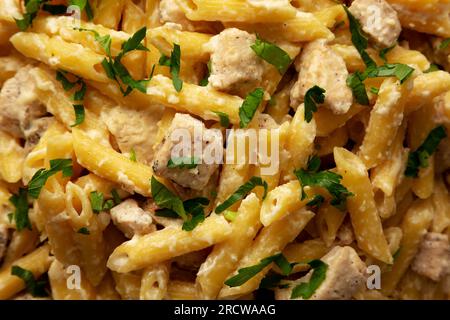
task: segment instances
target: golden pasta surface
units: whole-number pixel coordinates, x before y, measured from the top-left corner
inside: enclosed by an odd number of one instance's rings
[[[119,0],[66,1],[0,0],[0,299],[109,300],[125,299],[144,300],[260,299],[264,295],[280,300],[450,299],[450,4],[449,0],[417,1],[383,0]]]

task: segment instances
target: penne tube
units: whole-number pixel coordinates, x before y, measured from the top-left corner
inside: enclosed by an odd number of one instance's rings
[[[174,257],[182,255],[191,252],[200,250],[227,239],[230,235],[232,230],[230,224],[220,215],[213,214],[191,232],[181,230],[181,227],[170,227],[139,237],[133,239],[122,244],[116,248],[109,258],[107,267],[114,271],[122,273],[140,269],[147,266],[165,261]]]

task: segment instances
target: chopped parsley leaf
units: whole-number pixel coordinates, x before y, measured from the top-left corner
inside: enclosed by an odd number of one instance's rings
[[[387,62],[387,60],[386,55],[393,49],[394,49],[397,44],[395,42],[395,44],[389,47],[381,49],[379,52],[379,56],[386,64]]]
[[[428,69],[424,71],[424,73],[428,73],[437,71],[441,70],[440,66],[436,64],[432,63]]]
[[[249,267],[242,268],[238,270],[238,274],[226,280],[225,284],[230,287],[236,287],[242,285],[255,276],[265,268],[271,264],[271,263],[275,263],[282,271],[283,275],[289,275],[292,271],[293,265],[288,262],[284,256],[280,253],[263,259],[257,264]]]
[[[379,93],[379,88],[373,87],[371,87],[370,90],[370,92],[376,95],[380,94]]]
[[[188,219],[185,209],[183,205],[183,201],[177,196],[170,191],[165,185],[161,183],[152,175],[151,182],[151,190],[152,196],[155,202],[158,207],[168,209],[174,212],[185,221]]]
[[[315,195],[312,200],[307,203],[307,206],[311,208],[318,208],[325,202],[325,198],[321,195]]]
[[[32,22],[36,17],[42,5],[46,2],[48,2],[48,0],[29,0],[25,2],[25,12],[23,15],[22,19],[14,19],[16,23],[16,24],[21,31],[26,31],[31,24],[32,26]]]
[[[450,38],[447,38],[443,40],[439,46],[439,49],[442,50],[448,48],[450,44]]]
[[[74,127],[79,125],[83,123],[85,119],[85,112],[84,105],[73,105],[75,114],[75,123],[70,127]]]
[[[73,175],[72,159],[55,159],[50,161],[50,169],[39,169],[33,176],[28,186],[28,193],[32,198],[37,199],[39,196],[41,190],[44,186],[48,179],[49,178],[54,175],[58,172],[61,171],[64,177],[69,177]]]
[[[307,123],[311,122],[313,115],[314,112],[317,112],[317,105],[315,104],[323,104],[325,100],[325,89],[321,88],[318,86],[314,86],[307,91],[305,95],[304,101],[305,111],[305,119]]]
[[[299,284],[293,289],[291,295],[290,299],[295,299],[301,297],[304,299],[309,299],[326,278],[326,273],[328,268],[327,264],[320,260],[314,260],[307,263],[313,268],[313,272],[309,282]]]
[[[200,159],[197,157],[183,157],[179,158],[170,158],[167,164],[167,167],[173,169],[173,168],[184,169],[193,169],[197,167],[200,163]]]
[[[85,235],[90,235],[90,232],[88,228],[84,227],[80,228],[77,232],[77,233]]]
[[[130,152],[130,156],[129,157],[132,162],[137,162],[137,160],[136,153],[134,148],[131,148]]]
[[[229,210],[225,210],[223,213],[224,216],[226,220],[227,220],[231,222],[232,222],[236,219],[238,212]]]
[[[121,203],[122,201],[116,189],[112,189],[111,192],[111,194],[113,198],[114,204],[117,205]]]
[[[237,202],[241,200],[249,194],[255,187],[259,186],[264,187],[264,192],[263,199],[265,199],[268,190],[268,186],[267,182],[260,177],[252,177],[246,183],[241,186],[226,200],[215,209],[215,214],[219,214],[227,209]]]
[[[209,78],[211,74],[211,61],[209,61],[207,65],[207,73],[203,79],[199,82],[199,85],[204,87],[208,85],[209,83]]]
[[[250,47],[256,54],[259,57],[277,68],[278,72],[282,75],[287,71],[292,62],[292,60],[287,52],[286,52],[275,44],[268,42],[257,37],[256,42]]]
[[[11,275],[16,276],[23,280],[25,284],[27,291],[34,297],[44,297],[48,296],[46,289],[47,281],[41,280],[36,280],[32,272],[14,264],[11,269]]]
[[[223,112],[217,111],[212,111],[219,116],[220,121],[220,125],[225,128],[228,128],[230,125],[230,120],[228,114],[227,114]]]
[[[135,50],[148,51],[148,49],[140,43],[145,39],[147,27],[142,27],[126,41],[122,44],[121,51],[114,59],[111,55],[111,38],[109,35],[101,36],[94,30],[80,28],[75,30],[91,32],[95,35],[95,40],[100,44],[105,51],[107,55],[103,60],[101,64],[107,76],[118,84],[119,88],[124,96],[128,95],[135,89],[141,92],[145,93],[147,92],[146,87],[151,78],[142,80],[135,80],[120,60],[128,53]],[[126,86],[124,90],[122,84]]]
[[[312,186],[321,187],[327,190],[332,196],[331,204],[341,210],[345,210],[347,197],[354,195],[346,189],[340,182],[342,178],[340,175],[330,171],[318,171],[320,166],[320,158],[316,156],[310,159],[307,169],[300,169],[295,171],[295,174],[301,184],[302,192],[301,200],[308,198],[303,189],[307,186]]]
[[[427,168],[429,165],[428,160],[431,155],[435,152],[441,140],[447,137],[446,129],[442,125],[433,129],[419,148],[415,152],[410,152],[407,163],[407,167],[405,171],[405,176],[413,178],[417,178],[419,173],[419,168]]]
[[[29,209],[27,193],[27,189],[20,188],[18,194],[13,196],[8,199],[15,207],[15,211],[11,215],[11,220],[14,219],[15,221],[16,227],[18,231],[21,231],[27,228],[27,229],[32,230],[32,226],[28,216]]]
[[[263,99],[264,95],[264,90],[261,88],[257,88],[252,92],[248,94],[244,101],[242,105],[239,109],[240,125],[241,128],[246,128],[252,120],[257,110]]]
[[[104,198],[102,193],[100,192],[94,191],[90,193],[90,200],[92,209],[94,213],[98,213],[102,211],[103,209]]]
[[[364,105],[369,105],[369,100],[363,80],[364,81],[365,80],[364,76],[358,71],[356,71],[356,72],[350,75],[347,79],[347,85],[352,91],[354,97],[359,104]]]

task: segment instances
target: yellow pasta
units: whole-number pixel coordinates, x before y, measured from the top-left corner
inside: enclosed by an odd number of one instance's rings
[[[177,227],[169,227],[126,242],[115,249],[108,261],[108,267],[114,271],[121,272],[127,272],[139,269],[146,266],[164,261],[171,258],[190,252],[202,249],[224,240],[231,234],[231,227],[225,219],[220,215],[212,215],[190,233]]]
[[[122,11],[126,0],[99,0],[94,10],[94,22],[105,26],[112,29],[117,29],[119,25],[121,19]]]
[[[236,270],[257,264],[260,260],[282,251],[286,245],[294,239],[303,229],[312,218],[314,214],[308,210],[300,209],[264,228],[261,231],[250,247],[246,251],[244,257],[240,262]],[[235,287],[230,287],[224,286],[219,294],[219,298],[234,298],[245,295],[257,288],[264,275],[270,270],[269,266],[241,286]],[[232,276],[235,272],[229,275]]]
[[[263,23],[227,23],[226,25],[230,27],[236,27],[240,29],[259,34],[264,38],[273,39],[277,39],[295,42],[312,41],[317,39],[324,38],[331,41],[334,37],[331,31],[312,14],[298,11],[295,17],[292,18],[281,23],[276,23],[268,25]]]
[[[384,274],[382,278],[381,290],[383,294],[390,295],[403,275],[417,252],[418,248],[424,234],[425,234],[431,223],[433,218],[433,213],[432,204],[427,200],[417,200],[409,209],[404,218],[401,226],[403,233],[403,237],[400,245],[401,249],[398,254],[398,256],[393,263],[392,270]]]
[[[22,179],[22,169],[23,163],[25,159],[25,152],[16,139],[7,133],[0,131],[0,178],[9,183],[15,183]]]
[[[406,100],[408,88],[408,83],[401,85],[400,82],[392,79],[386,79],[381,86],[378,99],[376,104],[371,112],[369,123],[359,155],[367,168],[373,168],[389,156],[390,147],[401,124],[403,117],[403,112]],[[383,131],[378,129],[383,127]]]
[[[150,29],[147,33],[147,37],[149,37],[151,42],[158,50],[166,55],[169,55],[173,49],[173,44],[179,44],[182,54],[182,58],[189,62],[190,60],[207,62],[209,58],[209,53],[204,49],[204,45],[211,39],[211,35],[201,33],[177,30],[166,26]]]
[[[44,34],[38,33],[23,32],[15,34],[10,40],[16,49],[27,57],[36,59],[49,65],[55,68],[59,68],[92,80],[103,82],[107,82],[108,79],[101,66],[104,56],[93,51],[79,44],[71,43],[57,37],[50,37]]]
[[[38,277],[47,271],[52,261],[50,254],[50,250],[48,244],[40,247],[31,253],[15,261],[10,265],[5,266],[0,272],[0,299],[6,299],[10,298],[25,288],[25,282],[20,278],[11,274],[11,268],[13,264],[32,272],[34,277]]]
[[[335,148],[334,155],[338,171],[343,177],[342,184],[355,195],[347,199],[348,208],[358,245],[365,252],[383,262],[388,263],[392,263],[392,256],[389,250],[383,231],[381,223],[374,200],[370,182],[366,168],[360,158],[352,153],[342,148]]]
[[[309,124],[304,117],[304,105],[301,105],[297,110],[295,115],[290,125],[288,140],[286,146],[287,151],[289,152],[290,160],[286,167],[282,169],[281,177],[282,181],[288,181],[292,179],[294,170],[304,167],[313,151],[314,147],[313,143],[316,135],[316,123],[313,119]]]
[[[0,0],[0,299],[30,299],[34,291],[19,277],[11,276],[11,266],[18,265],[34,274],[35,279],[48,275],[50,300],[142,300],[259,299],[262,288],[273,291],[275,299],[289,299],[293,289],[279,291],[282,286],[314,279],[310,298],[372,300],[401,299],[450,299],[448,274],[439,278],[416,269],[425,255],[438,266],[448,263],[444,248],[450,233],[450,51],[448,47],[450,0],[313,0],[101,0],[81,1],[32,1]],[[371,289],[371,283],[377,265],[381,272],[381,289]],[[57,159],[71,160],[71,174],[54,166]],[[320,269],[318,259],[328,263],[327,273],[319,277]],[[280,278],[280,286],[265,288],[270,279]],[[290,263],[292,271],[287,275],[283,257]],[[355,19],[362,31],[355,30]]]
[[[152,175],[152,169],[140,163],[134,162],[110,148],[102,146],[91,139],[84,133],[77,129],[73,129],[74,145],[74,149],[77,160],[82,166],[90,170],[101,177],[116,182],[124,187],[131,192],[136,192],[145,195],[150,195],[150,179]],[[94,149],[91,147],[96,144],[98,147]],[[116,168],[122,168],[117,172]]]
[[[218,20],[223,21],[250,22],[281,22],[296,17],[296,11],[294,7],[290,5],[289,1],[277,0],[273,6],[257,1],[248,1],[232,0],[225,2],[218,0],[176,0],[185,12],[188,19],[196,21],[199,20],[214,21]]]
[[[237,217],[232,223],[232,231],[229,239],[215,246],[213,250],[202,265],[197,275],[196,281],[202,298],[209,299],[215,299],[221,289],[226,278],[235,268],[238,262],[241,258],[246,248],[251,244],[253,239],[261,226],[259,219],[260,202],[254,194],[250,194],[242,203],[237,212]]]
[[[142,278],[140,292],[140,300],[162,300],[166,296],[168,289],[170,267],[170,263],[159,263],[151,266],[145,269],[142,274]]]

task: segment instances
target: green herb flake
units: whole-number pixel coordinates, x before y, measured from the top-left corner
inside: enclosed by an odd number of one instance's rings
[[[317,105],[315,104],[323,104],[325,101],[325,89],[321,88],[318,86],[314,86],[307,91],[305,95],[304,101],[305,111],[305,119],[307,123],[311,122],[313,115],[314,112],[317,112]]]
[[[229,210],[225,210],[223,213],[224,216],[226,220],[230,221],[228,222],[232,222],[236,219],[238,212]]]
[[[367,67],[376,67],[375,61],[370,57],[366,51],[368,47],[368,37],[364,33],[359,22],[351,13],[345,5],[343,7],[347,14],[349,22],[352,42],[355,47],[363,60]]]
[[[177,168],[180,169],[193,169],[197,167],[200,163],[200,158],[196,157],[183,157],[179,158],[170,158],[167,164],[167,167],[171,169]]]
[[[382,66],[377,67],[374,71],[368,71],[368,77],[372,78],[377,77],[389,77],[394,76],[398,78],[396,79],[399,79],[401,83],[404,83],[413,73],[415,69],[404,64],[395,63],[397,64],[386,64]]]
[[[326,278],[326,273],[328,268],[327,264],[320,260],[314,260],[307,263],[313,268],[313,272],[309,282],[300,284],[293,289],[291,295],[291,299],[295,299],[301,297],[304,299],[309,299],[315,292]]]
[[[386,55],[393,49],[395,48],[397,44],[395,42],[395,44],[389,47],[381,49],[379,52],[379,57],[386,63],[387,63],[387,59]]]
[[[25,2],[25,12],[23,15],[22,19],[14,19],[16,23],[16,24],[21,31],[26,31],[36,17],[40,9],[42,4],[43,4],[48,1],[46,0],[29,0]]]
[[[80,228],[77,232],[77,233],[85,235],[90,235],[90,232],[88,228],[84,227]]]
[[[21,266],[14,265],[11,269],[11,275],[16,276],[23,280],[26,288],[29,293],[34,297],[47,297],[48,295],[46,288],[47,282],[42,280],[35,280],[33,273],[30,271],[20,267]]]
[[[376,95],[380,94],[379,93],[379,88],[373,87],[371,87],[370,90],[370,92]]]
[[[445,129],[442,125],[433,129],[419,148],[415,152],[410,152],[407,163],[407,167],[405,171],[405,176],[413,178],[417,178],[419,173],[419,168],[427,168],[429,165],[428,159],[436,150],[440,143],[442,139],[446,138],[447,134]]]
[[[307,203],[307,206],[311,208],[320,208],[325,201],[325,198],[321,195],[315,195],[312,200]]]
[[[259,186],[264,187],[264,192],[263,199],[265,199],[268,190],[268,186],[267,182],[260,177],[252,177],[251,179],[241,186],[226,200],[215,209],[215,213],[219,214],[223,212],[237,202],[241,200],[249,194],[255,187]]]
[[[147,92],[146,88],[151,78],[142,80],[135,80],[130,74],[126,67],[122,64],[121,59],[128,53],[134,50],[147,51],[149,50],[141,43],[146,35],[146,27],[143,27],[134,34],[126,41],[122,45],[122,50],[114,59],[111,55],[111,38],[109,35],[101,36],[94,30],[78,28],[74,30],[90,32],[94,34],[96,40],[105,51],[108,57],[103,59],[101,63],[104,70],[108,78],[115,81],[118,85],[120,90],[124,96],[128,96],[133,90],[137,90],[143,93]],[[127,87],[123,88],[122,83]]]
[[[256,54],[256,55],[270,64],[277,68],[278,72],[282,75],[287,71],[292,62],[292,60],[287,52],[286,52],[275,44],[265,41],[257,37],[256,42],[250,47]]]
[[[257,110],[263,99],[264,95],[264,90],[261,88],[257,88],[246,97],[242,105],[239,109],[240,125],[241,128],[246,128],[252,120]]]
[[[65,91],[68,91],[74,88],[74,86],[78,83],[76,82],[71,82],[70,80],[66,78],[65,74],[66,72],[59,70],[56,73],[56,80],[60,82],[62,85]]]
[[[207,72],[205,76],[199,83],[200,86],[205,87],[209,84],[209,78],[211,74],[212,71],[211,66],[211,61],[209,61],[207,65]]]
[[[354,195],[350,192],[340,183],[342,176],[330,171],[318,171],[320,164],[320,157],[312,157],[309,162],[307,170],[301,169],[295,171],[295,174],[301,184],[302,190],[301,200],[308,198],[304,190],[305,186],[317,187],[321,187],[327,190],[332,196],[331,204],[341,210],[345,210],[347,198]]]
[[[171,54],[170,65],[170,72],[172,76],[172,79],[174,87],[177,92],[181,91],[183,86],[183,82],[180,78],[179,76],[181,64],[181,49],[179,45],[178,44],[174,44],[174,46],[173,50]]]
[[[186,212],[184,208],[182,200],[177,196],[172,193],[166,186],[161,183],[152,175],[151,182],[151,190],[152,196],[155,202],[158,207],[168,209],[173,211],[185,221],[188,219]]]
[[[190,231],[194,230],[197,226],[205,220],[204,207],[209,205],[210,201],[207,198],[200,197],[196,198],[190,199],[183,202],[183,207],[186,213],[187,218],[184,222],[182,226],[182,230],[186,231]],[[159,209],[155,212],[156,216],[164,217],[169,218],[178,218],[180,217],[177,213],[170,209],[165,208]]]
[[[27,229],[32,230],[32,226],[29,217],[29,209],[27,193],[27,189],[20,188],[18,194],[13,196],[8,199],[15,207],[15,211],[11,215],[11,220],[14,219],[15,221],[16,227],[18,231],[23,231],[21,230]],[[10,217],[8,214],[8,218]]]
[[[85,119],[85,110],[83,105],[73,105],[75,114],[75,123],[70,127],[75,127],[83,123]]]
[[[355,99],[359,104],[368,106],[370,102],[367,93],[365,86],[363,81],[365,80],[364,76],[359,72],[358,71],[348,76],[347,81],[347,86],[352,90],[353,96]]]
[[[98,213],[102,211],[103,209],[104,196],[103,195],[101,192],[94,191],[90,193],[90,200],[92,209],[94,213]]]
[[[425,73],[429,73],[441,70],[441,67],[439,65],[432,63],[428,69],[423,72]]]
[[[112,189],[111,192],[111,194],[113,198],[114,204],[117,205],[121,203],[122,201],[116,189]]]
[[[439,49],[442,50],[447,49],[449,47],[450,43],[450,38],[447,38],[443,40],[439,46]]]
[[[39,197],[40,192],[49,178],[57,173],[61,171],[64,177],[69,177],[73,175],[72,159],[55,159],[50,161],[50,169],[39,169],[33,176],[28,186],[28,192],[29,196],[35,199]]]
[[[129,157],[132,162],[137,162],[137,160],[136,153],[134,148],[131,148],[130,152],[130,156]]]
[[[230,287],[234,287],[241,286],[255,276],[264,269],[272,263],[275,263],[282,271],[283,275],[289,275],[292,271],[292,266],[281,253],[274,255],[263,259],[256,265],[239,269],[238,274],[226,280],[225,284]]]
[[[228,114],[227,114],[223,112],[218,111],[214,111],[215,114],[219,116],[220,124],[222,127],[227,128],[230,126],[230,120]]]

